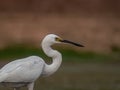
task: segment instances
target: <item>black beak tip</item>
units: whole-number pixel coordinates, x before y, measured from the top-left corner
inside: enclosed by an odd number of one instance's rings
[[[80,47],[86,47],[80,44],[75,43],[74,45]]]
[[[80,47],[84,47],[86,46],[80,45],[78,46]]]

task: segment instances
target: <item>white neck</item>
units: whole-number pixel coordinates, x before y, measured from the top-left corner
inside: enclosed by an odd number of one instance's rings
[[[51,47],[52,46],[46,43],[47,42],[42,42],[42,47],[44,52],[48,57],[52,57],[52,64],[48,65],[49,64],[45,64],[45,66],[42,74],[44,75],[42,76],[48,76],[52,74],[57,71],[61,64],[62,60],[62,55],[57,51],[52,49]]]

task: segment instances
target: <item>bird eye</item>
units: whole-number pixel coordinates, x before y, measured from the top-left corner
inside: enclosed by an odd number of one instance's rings
[[[57,37],[56,36],[55,41],[61,42],[61,39]]]

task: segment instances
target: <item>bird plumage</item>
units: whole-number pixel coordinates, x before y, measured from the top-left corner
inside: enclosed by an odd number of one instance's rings
[[[28,87],[28,90],[33,90],[34,86],[34,84],[35,80],[39,78],[41,76],[48,76],[52,74],[57,71],[57,70],[60,66],[62,61],[62,57],[61,53],[60,53],[56,50],[52,49],[51,46],[52,45],[56,43],[60,43],[62,42],[66,43],[70,43],[74,45],[79,46],[81,47],[82,45],[74,43],[70,41],[61,39],[59,36],[52,34],[47,35],[43,40],[42,43],[42,48],[44,52],[47,56],[52,58],[52,64],[49,65],[45,63],[43,59],[37,56],[32,56],[25,58],[16,60],[11,62],[7,64],[2,68],[0,70],[0,83],[4,85],[5,86],[9,86],[14,88],[14,90],[17,90],[19,87],[26,86]]]
[[[42,72],[43,67],[44,69],[45,62],[39,57],[35,56],[31,56],[26,58],[13,61],[5,65],[0,71],[0,82],[4,81],[5,82],[24,82],[22,81],[27,82],[32,82],[36,80],[41,74]],[[4,80],[3,78],[4,76]]]

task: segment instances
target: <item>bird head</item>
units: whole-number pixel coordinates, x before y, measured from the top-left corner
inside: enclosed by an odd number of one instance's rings
[[[67,43],[80,47],[85,47],[82,45],[77,43],[67,40],[62,39],[62,38],[54,34],[49,34],[43,39],[43,43],[44,41],[48,43],[50,44],[48,45],[51,45],[57,43]]]

